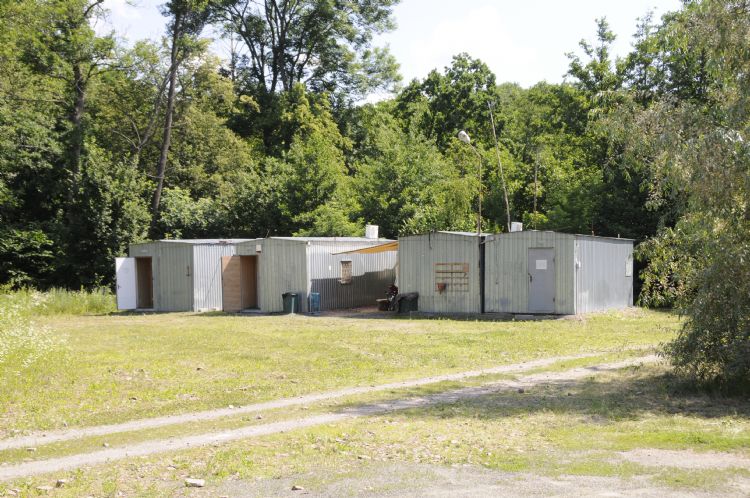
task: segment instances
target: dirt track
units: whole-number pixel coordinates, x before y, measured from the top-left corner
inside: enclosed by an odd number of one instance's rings
[[[509,381],[496,381],[479,386],[454,390],[421,397],[413,397],[380,403],[363,405],[331,413],[279,422],[245,427],[226,431],[193,435],[179,438],[149,441],[91,452],[0,467],[0,481],[93,465],[126,458],[168,452],[272,434],[361,417],[382,414],[391,411],[422,407],[480,397],[493,393],[538,385],[574,382],[601,372],[657,361],[657,356],[646,356],[633,359],[588,367],[575,368],[566,371],[532,374]],[[306,403],[346,396],[342,392],[353,394],[421,385],[447,380],[456,380],[490,373],[511,372],[514,366],[510,365],[487,370],[435,377],[402,383],[390,384],[388,388],[380,386],[339,391],[304,397]],[[548,364],[561,359],[557,358],[522,364],[527,369],[538,367],[546,360]],[[276,406],[288,406],[301,397],[263,404],[267,406],[282,403]],[[231,415],[238,410],[230,410]],[[215,412],[201,412],[207,414]]]
[[[557,362],[596,356],[602,353],[592,353],[580,355],[555,357],[470,371],[434,376],[406,381],[370,386],[355,387],[258,403],[232,408],[224,408],[184,414],[129,421],[123,423],[40,433],[0,440],[0,451],[19,448],[35,447],[56,442],[68,441],[88,437],[106,435],[123,432],[136,431],[186,423],[213,420],[228,416],[239,415],[308,404],[361,394],[422,386],[447,381],[459,381],[484,375],[521,372],[551,365]]]

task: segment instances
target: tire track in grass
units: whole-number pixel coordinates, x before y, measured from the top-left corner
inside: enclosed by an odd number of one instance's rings
[[[149,441],[91,452],[0,467],[0,481],[72,469],[88,465],[94,465],[129,458],[181,450],[274,434],[357,418],[413,408],[419,408],[477,398],[494,393],[545,384],[576,381],[600,373],[658,361],[658,356],[651,355],[622,361],[572,369],[561,372],[548,372],[533,374],[515,379],[491,382],[481,386],[463,388],[425,396],[407,398],[379,403],[366,404],[337,412],[217,432],[200,434],[176,438]],[[439,376],[445,380],[460,380],[453,375]],[[527,369],[543,366],[536,362],[534,366],[528,366]],[[405,387],[402,383],[390,384],[395,387]],[[417,381],[408,381],[409,386],[415,386]]]
[[[231,408],[222,408],[197,412],[135,420],[121,423],[45,432],[0,440],[0,451],[41,446],[52,443],[68,441],[89,437],[101,436],[124,432],[137,431],[175,425],[213,420],[230,416],[247,414],[331,400],[349,396],[398,389],[416,387],[448,381],[459,381],[485,375],[520,372],[548,366],[558,362],[587,358],[607,354],[607,352],[598,352],[579,355],[561,356],[493,367],[489,368],[428,377],[371,386],[354,387],[257,403]]]

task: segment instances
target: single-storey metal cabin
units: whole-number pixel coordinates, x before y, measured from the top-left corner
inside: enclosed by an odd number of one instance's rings
[[[250,239],[184,239],[182,240],[161,240],[129,245],[129,258],[116,258],[117,295],[118,309],[146,309],[158,311],[202,311],[222,309],[222,284],[221,257],[235,255],[237,243],[250,241]]]
[[[520,231],[493,235],[485,239],[485,311],[490,312],[563,314],[575,314],[608,309],[624,308],[633,305],[633,240],[627,239],[565,234],[548,231]]]
[[[355,251],[389,242],[385,239],[353,237],[272,237],[238,244],[235,257],[223,257],[224,301],[223,310],[236,311],[255,308],[265,312],[279,312],[283,310],[282,293],[296,293],[301,312],[309,311],[308,298],[312,292],[320,295],[320,310],[342,309],[375,304],[376,299],[385,297],[389,287],[396,279],[397,252],[360,253]],[[243,296],[252,296],[249,300]]]
[[[440,313],[482,313],[482,274],[480,266],[480,255],[485,235],[480,236],[476,233],[439,231],[424,234],[400,237],[398,249],[399,273],[399,292],[402,294],[418,292],[418,311]]]

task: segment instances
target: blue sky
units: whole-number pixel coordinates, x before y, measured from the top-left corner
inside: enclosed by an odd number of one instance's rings
[[[394,10],[398,29],[377,38],[376,45],[388,45],[401,65],[401,73],[405,80],[424,77],[430,70],[448,65],[453,55],[464,52],[483,60],[497,76],[498,82],[512,81],[527,87],[539,81],[562,82],[568,63],[565,53],[578,50],[578,41],[582,38],[593,39],[595,32],[595,18],[605,16],[618,37],[614,47],[615,54],[624,55],[629,51],[637,20],[649,10],[654,10],[657,17],[680,6],[680,0],[463,0],[403,0]],[[106,0],[105,5],[110,11],[109,26],[131,41],[143,38],[158,39],[164,32],[164,19],[157,8],[165,0]],[[223,51],[222,42],[214,43],[214,51]]]

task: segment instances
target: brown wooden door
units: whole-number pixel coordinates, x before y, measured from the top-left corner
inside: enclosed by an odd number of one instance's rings
[[[136,264],[137,296],[137,307],[140,309],[153,309],[153,282],[152,257],[136,257]]]
[[[229,312],[236,312],[241,311],[242,307],[241,274],[241,256],[225,256],[221,258],[222,278],[222,298],[223,310]]]
[[[258,308],[257,289],[257,256],[241,256],[241,303],[242,309]]]

